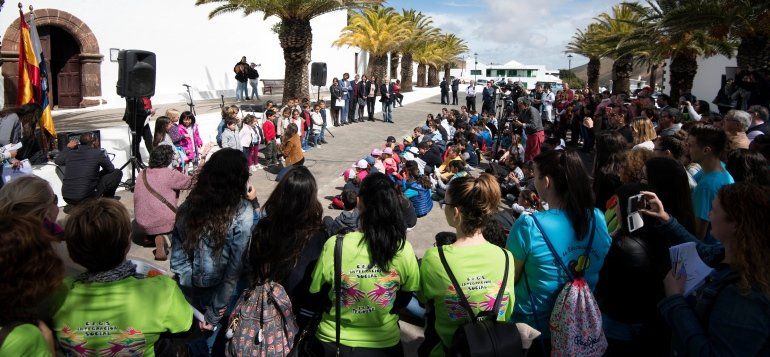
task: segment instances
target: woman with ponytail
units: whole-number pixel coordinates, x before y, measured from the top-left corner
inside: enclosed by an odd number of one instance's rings
[[[549,210],[519,217],[512,227],[507,242],[507,247],[513,254],[516,264],[516,303],[513,321],[526,323],[542,332],[546,342],[550,339],[548,323],[557,296],[567,281],[567,275],[561,269],[546,242],[546,238],[569,269],[577,269],[580,256],[584,254],[592,234],[593,239],[588,262],[581,261],[580,267],[586,267],[583,274],[591,289],[595,288],[602,265],[611,243],[603,213],[595,208],[589,178],[577,153],[573,151],[560,151],[555,150],[541,153],[534,159],[535,185],[540,198],[548,204]],[[549,344],[534,343],[533,347],[543,346],[548,349]]]
[[[323,314],[316,336],[323,347],[323,356],[403,356],[397,311],[411,300],[412,293],[419,290],[419,270],[415,254],[411,245],[406,239],[406,226],[402,212],[400,195],[395,185],[385,174],[375,173],[367,176],[359,187],[358,206],[360,214],[360,231],[348,233],[338,243],[342,245],[341,264],[341,279],[340,338],[339,355],[335,342],[336,338],[335,293],[334,285],[335,277],[334,255],[337,238],[333,237],[327,240],[312,276],[310,290],[313,294],[326,291],[332,307]]]
[[[457,290],[453,285],[441,259],[442,253],[452,273],[461,287],[461,291],[472,307],[474,314],[493,310],[496,298],[504,281],[506,259],[509,264],[502,302],[497,317],[501,321],[508,321],[513,311],[514,301],[514,273],[513,256],[507,251],[488,242],[481,232],[497,210],[501,200],[501,193],[497,180],[489,174],[482,174],[477,179],[469,176],[457,178],[451,181],[441,205],[449,225],[455,228],[457,239],[453,244],[432,248],[426,251],[420,268],[421,282],[421,300],[429,305],[435,314],[435,321],[427,322],[433,324],[441,342],[432,347],[431,356],[444,356],[444,350],[451,345],[453,335],[458,327],[470,321],[468,314],[459,302]]]

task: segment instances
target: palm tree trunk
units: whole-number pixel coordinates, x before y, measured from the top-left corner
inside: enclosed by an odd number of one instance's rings
[[[438,69],[437,67],[433,65],[429,65],[428,68],[428,81],[427,86],[430,87],[434,87],[439,85],[438,73]]]
[[[399,53],[397,52],[391,52],[390,55],[390,72],[389,76],[393,79],[397,79],[398,75],[399,61]]]
[[[657,73],[659,66],[659,64],[655,63],[650,66],[649,85],[653,93],[656,89]]]
[[[370,54],[370,59],[369,63],[371,67],[368,71],[371,75],[376,77],[380,81],[387,76],[388,64],[388,60],[387,53],[383,55],[377,56]]]
[[[401,60],[401,92],[409,92],[413,91],[413,83],[412,79],[413,75],[413,68],[412,53],[403,53]]]
[[[670,79],[671,89],[670,96],[673,101],[678,101],[680,96],[686,93],[690,93],[693,85],[693,81],[698,67],[696,53],[680,53],[672,57],[671,64],[669,68],[671,74]]]
[[[291,19],[282,19],[279,34],[279,41],[284,53],[285,68],[283,97],[282,102],[285,103],[290,99],[295,98],[309,98],[309,78],[308,67],[311,58],[312,40],[312,29],[309,20]]]
[[[446,63],[445,65],[444,63],[444,79],[445,77],[447,81],[449,81],[451,76],[451,65],[450,63]]]
[[[427,65],[423,64],[418,64],[417,73],[417,87],[426,87],[426,73]]]
[[[623,55],[614,61],[612,71],[613,83],[612,94],[624,93],[629,94],[630,92],[630,77],[633,70],[632,55]]]
[[[587,66],[587,83],[589,87],[593,93],[599,93],[599,76],[601,65],[600,59],[597,57],[590,57]]]
[[[750,67],[755,70],[760,69],[770,70],[770,37],[758,35],[759,36],[741,37],[736,56],[738,67],[742,70],[746,70]]]

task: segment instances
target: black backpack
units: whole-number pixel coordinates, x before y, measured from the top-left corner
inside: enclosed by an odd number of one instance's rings
[[[509,259],[507,252],[502,248],[505,258],[505,266],[504,275],[501,287],[497,295],[494,307],[491,311],[481,312],[476,316],[446,260],[442,246],[438,246],[438,251],[441,262],[449,277],[460,299],[460,304],[466,311],[472,320],[458,327],[453,336],[451,344],[446,354],[448,356],[477,357],[510,357],[525,356],[520,335],[514,323],[496,321],[503,297],[504,291],[508,281]]]

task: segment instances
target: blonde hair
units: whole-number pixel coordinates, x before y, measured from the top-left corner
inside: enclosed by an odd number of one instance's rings
[[[175,122],[179,121],[180,116],[180,112],[176,109],[172,108],[170,108],[166,110],[165,115],[167,117],[173,122]]]
[[[657,136],[653,124],[651,120],[647,118],[636,118],[631,124],[632,133],[633,133],[634,144],[639,144],[648,141],[654,140]]]
[[[471,234],[477,230],[482,229],[490,218],[492,214],[496,213],[501,199],[501,193],[499,184],[495,178],[489,174],[483,173],[477,178],[468,176],[457,178],[452,181],[447,189],[445,197],[450,205],[459,209],[461,216],[461,223],[460,232],[467,234]]]
[[[47,212],[50,207],[55,201],[53,190],[47,181],[37,176],[30,175],[18,178],[5,185],[0,191],[0,214],[16,216],[27,216],[42,220],[46,217]]]

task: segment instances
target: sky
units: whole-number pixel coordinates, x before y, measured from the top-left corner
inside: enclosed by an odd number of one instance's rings
[[[479,63],[503,63],[513,60],[530,65],[544,65],[549,69],[566,69],[569,65],[565,47],[578,28],[583,29],[599,14],[608,10],[620,0],[443,0],[387,0],[386,5],[397,9],[410,8],[420,11],[432,18],[435,26],[443,31],[456,34],[468,43],[469,51],[465,58],[471,57],[474,52],[478,54]],[[572,60],[572,68],[587,63],[589,59],[576,55]]]

